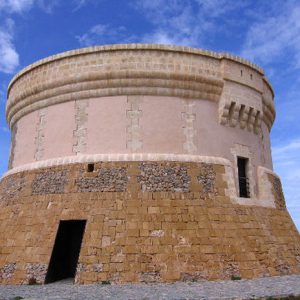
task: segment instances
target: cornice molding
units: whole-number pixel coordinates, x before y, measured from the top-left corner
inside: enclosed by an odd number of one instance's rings
[[[108,96],[131,95],[142,95],[169,96],[198,99],[204,99],[214,101],[218,101],[221,94],[224,82],[220,79],[208,78],[203,76],[180,73],[167,72],[139,71],[131,71],[93,72],[90,74],[75,75],[69,77],[62,81],[56,80],[39,84],[35,87],[26,89],[13,98],[10,98],[6,109],[6,117],[11,127],[23,116],[35,110],[52,105],[70,101],[87,99]]]
[[[3,176],[3,178],[9,175],[21,172],[38,169],[51,167],[71,164],[80,163],[112,162],[119,162],[142,161],[158,161],[191,162],[201,162],[205,163],[218,164],[227,166],[231,166],[230,160],[220,157],[195,155],[177,154],[153,153],[116,153],[114,154],[82,154],[71,156],[57,158],[39,161],[26,164],[13,168],[7,171]]]
[[[261,76],[265,86],[270,89],[270,95],[274,94],[271,86],[265,77],[262,69],[248,61],[236,56],[226,53],[220,53],[187,47],[150,44],[116,44],[118,45],[98,46],[72,50],[45,58],[25,68],[16,75],[10,83],[8,91],[8,99],[6,109],[6,117],[11,129],[22,116],[39,109],[64,102],[109,96],[132,95],[145,95],[177,97],[191,99],[219,101],[225,81],[229,79],[222,73],[221,62],[232,61],[253,69]],[[275,113],[273,101],[263,97],[266,114],[263,118],[270,128],[274,120]],[[252,84],[249,87],[261,93],[258,86]],[[248,86],[247,82],[236,82]]]

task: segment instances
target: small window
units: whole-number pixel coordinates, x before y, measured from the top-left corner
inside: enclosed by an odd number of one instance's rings
[[[250,198],[249,187],[249,180],[247,174],[248,165],[249,159],[241,157],[238,157],[237,159],[238,171],[239,189],[239,196],[245,198]]]
[[[94,172],[94,167],[95,169],[94,163],[89,163],[87,166],[87,172]]]
[[[241,70],[240,72],[241,78],[243,75],[243,70]]]
[[[253,76],[254,75],[250,74],[250,79],[253,80]]]

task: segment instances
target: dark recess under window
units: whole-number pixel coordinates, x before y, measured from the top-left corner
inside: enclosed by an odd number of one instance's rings
[[[237,160],[238,170],[239,188],[239,196],[244,198],[248,198],[250,197],[249,192],[249,184],[247,176],[247,169],[248,159],[246,158],[238,157]]]

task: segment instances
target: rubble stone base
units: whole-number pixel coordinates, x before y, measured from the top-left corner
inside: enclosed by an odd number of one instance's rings
[[[93,172],[87,172],[87,164],[75,164],[28,171],[4,177],[0,183],[0,282],[7,284],[27,284],[30,280],[42,284],[46,274],[60,220],[87,220],[75,279],[77,283],[111,282],[112,283],[193,281],[259,277],[300,273],[300,237],[283,203],[280,182],[276,181],[277,201],[276,208],[268,208],[235,204],[226,194],[227,184],[224,180],[225,166],[213,164],[178,162],[100,162],[95,164]]]

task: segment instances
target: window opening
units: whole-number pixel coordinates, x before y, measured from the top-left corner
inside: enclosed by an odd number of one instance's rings
[[[94,163],[89,163],[87,166],[87,172],[94,172],[95,167]]]
[[[249,159],[241,157],[238,157],[237,159],[238,171],[239,190],[239,196],[245,198],[250,198],[249,187],[249,180],[247,175],[247,171],[248,167]]]

